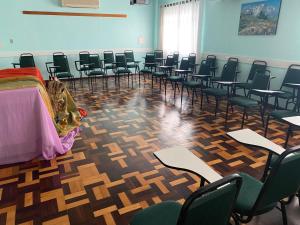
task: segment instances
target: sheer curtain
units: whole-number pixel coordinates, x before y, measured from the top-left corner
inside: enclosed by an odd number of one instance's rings
[[[160,46],[167,54],[172,52],[177,51],[181,54],[185,55],[193,52],[197,52],[198,46],[198,34],[199,24],[200,4],[199,0],[192,0],[188,2],[185,1],[161,7],[160,28]]]

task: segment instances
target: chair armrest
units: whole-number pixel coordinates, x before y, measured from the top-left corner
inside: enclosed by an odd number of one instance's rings
[[[54,63],[52,62],[47,62],[45,63],[46,67],[48,73],[51,74],[51,69],[50,71],[49,65],[52,65]]]
[[[80,71],[80,62],[82,62],[82,60],[76,60],[75,63],[75,67],[77,71]]]
[[[13,67],[16,68],[16,66],[20,66],[20,63],[12,63]]]

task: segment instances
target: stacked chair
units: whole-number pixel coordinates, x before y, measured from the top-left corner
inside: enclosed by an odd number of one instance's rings
[[[143,210],[135,215],[129,225],[193,225],[197,224],[214,225],[228,225],[242,183],[241,177],[237,175],[231,175],[216,182],[206,185],[190,195],[182,205],[174,201],[166,201]]]
[[[50,75],[50,79],[54,77],[56,77],[61,80],[70,80],[73,88],[76,89],[75,83],[75,79],[70,70],[68,59],[66,55],[63,54],[65,53],[59,52],[55,52],[57,53],[53,53],[53,62],[46,62],[46,66],[47,70]]]
[[[154,78],[157,79],[159,79],[160,87],[160,92],[161,90],[162,82],[166,83],[165,82],[166,78],[169,76],[171,76],[173,68],[174,68],[174,59],[173,55],[168,55],[163,65],[162,66],[158,66],[158,71],[152,73],[152,90],[153,88],[153,82]]]
[[[12,63],[13,67],[16,68],[17,68],[18,65],[21,68],[35,67],[35,63],[34,59],[33,54],[29,53],[24,53],[20,55],[19,59],[19,63]]]
[[[207,102],[208,100],[208,96],[212,96],[214,97],[216,102],[215,107],[215,117],[216,115],[218,110],[219,104],[219,102],[222,98],[229,97],[230,92],[229,89],[230,87],[228,86],[224,89],[222,85],[217,85],[216,89],[213,87],[204,89],[201,94],[201,108],[202,110],[203,100],[203,95],[205,94],[207,98]],[[237,73],[238,59],[234,58],[230,58],[227,63],[223,66],[223,69],[221,75],[218,79],[213,79],[217,77],[210,78],[214,81],[211,82],[222,81],[234,82],[236,78]]]

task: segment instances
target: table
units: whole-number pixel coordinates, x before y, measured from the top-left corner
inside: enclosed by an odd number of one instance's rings
[[[292,87],[292,88],[297,89],[297,98],[296,103],[294,108],[295,112],[298,108],[299,110],[300,100],[300,84],[298,83],[285,83],[285,85]]]
[[[6,69],[0,70],[0,79],[3,78],[17,77],[26,76],[32,76],[37,77],[44,85],[45,83],[45,82],[39,69],[37,68],[17,68],[13,69]]]
[[[279,145],[276,144],[264,137],[260,135],[254,131],[250,129],[243,129],[241,130],[234,131],[232,132],[228,132],[227,135],[228,135],[239,142],[244,143],[242,144],[250,145],[263,148],[269,151],[269,154],[262,180],[265,180],[268,170],[269,169],[272,156],[273,153],[279,155],[281,155],[285,150],[284,148]]]
[[[299,128],[300,124],[300,116],[295,116],[291,117],[285,117],[281,119],[287,122],[288,122],[289,126],[287,133],[286,139],[285,142],[285,147],[287,146],[290,135],[292,131],[292,126],[298,126]]]
[[[27,161],[41,155],[48,160],[55,158],[56,153],[63,154],[67,151],[62,144],[49,113],[37,88],[26,88],[22,89],[19,89],[0,91],[0,105],[1,111],[0,124],[1,122],[0,131],[0,164],[7,164]]]
[[[217,181],[223,178],[222,176],[209,166],[201,159],[196,156],[190,151],[184,147],[172,147],[160,150],[161,151],[154,152],[154,154],[162,163],[168,167],[173,168],[179,169],[194,173],[195,174],[201,177],[201,182],[200,186],[204,185],[205,180],[209,182],[210,183]]]

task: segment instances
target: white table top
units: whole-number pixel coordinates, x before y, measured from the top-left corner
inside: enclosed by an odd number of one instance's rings
[[[203,74],[204,75],[200,74],[191,75],[194,77],[201,77],[205,78],[208,77],[212,77],[212,75],[208,75],[207,73],[207,75]]]
[[[300,84],[298,83],[285,83],[285,85],[293,86],[296,87],[300,87]]]
[[[267,94],[280,94],[285,93],[283,91],[273,90],[266,90],[256,89],[252,89],[252,91],[254,91]]]
[[[283,153],[285,150],[284,148],[279,145],[276,144],[266,138],[262,136],[250,129],[243,129],[238,131],[228,132],[227,134],[234,139],[241,143],[255,146],[264,148],[274,153],[279,155]]]
[[[216,81],[216,83],[223,84],[224,85],[228,85],[239,84],[242,82],[230,81]]]
[[[300,116],[292,116],[294,117],[289,117],[281,118],[291,124],[298,126],[300,126]]]
[[[201,159],[196,156],[190,151],[184,147],[171,147],[155,152],[154,153],[154,154],[161,162],[167,166],[180,169],[187,170],[196,174],[197,174],[202,177],[207,181],[211,183],[219,180],[223,178],[222,176],[209,166]]]

